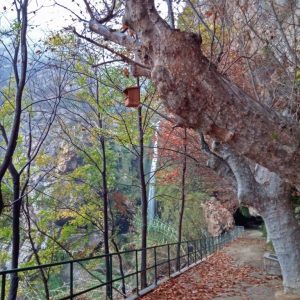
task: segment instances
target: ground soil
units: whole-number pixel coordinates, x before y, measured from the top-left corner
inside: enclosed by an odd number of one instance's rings
[[[267,248],[265,240],[260,232],[255,229],[250,231],[246,231],[244,236],[232,242],[221,250],[213,254],[206,260],[177,277],[169,280],[141,299],[146,300],[172,300],[176,299],[185,300],[275,300],[275,292],[282,289],[281,278],[276,276],[270,276],[265,273],[263,269],[263,255]]]

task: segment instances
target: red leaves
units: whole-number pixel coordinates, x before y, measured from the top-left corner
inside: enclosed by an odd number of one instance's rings
[[[179,277],[172,279],[159,287],[151,293],[142,298],[145,300],[172,300],[176,299],[185,300],[209,300],[218,297],[237,296],[242,295],[241,291],[243,287],[264,284],[275,277],[263,275],[261,271],[247,265],[238,266],[234,264],[233,259],[228,255],[222,252],[219,252],[214,254],[206,261],[179,276]]]

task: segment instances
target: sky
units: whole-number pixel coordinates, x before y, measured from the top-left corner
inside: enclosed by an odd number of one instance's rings
[[[78,24],[78,21],[72,21],[71,13],[63,8],[56,5],[54,5],[54,0],[29,0],[29,24],[33,26],[29,31],[29,38],[33,43],[38,42],[41,38],[45,38],[50,32],[56,31],[68,26]],[[9,28],[11,22],[15,17],[15,12],[10,10],[14,7],[12,5],[13,0],[0,0],[0,30]],[[78,12],[81,10],[86,11],[84,10],[83,1],[81,0],[77,0],[78,3],[82,3],[79,7],[76,2],[71,0],[56,0],[59,3],[65,6],[71,10]],[[155,1],[160,5],[160,9],[164,15],[166,13],[167,9],[165,1]],[[36,13],[34,14],[34,10]]]
[[[28,9],[29,15],[29,23],[32,27],[30,29],[28,33],[31,40],[35,42],[44,37],[50,32],[56,31],[61,29],[71,24],[72,23],[70,13],[62,8],[55,5],[53,0],[30,0]],[[12,1],[0,0],[0,26],[1,30],[9,28],[11,22],[15,17],[15,12],[11,10],[13,7],[11,4]],[[64,5],[71,9],[78,10],[78,7],[70,0],[61,1]],[[35,11],[37,13],[32,13]],[[10,3],[9,5],[6,3]]]

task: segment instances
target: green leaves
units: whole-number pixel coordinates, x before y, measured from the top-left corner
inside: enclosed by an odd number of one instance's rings
[[[12,32],[13,30],[16,34],[17,33],[21,30],[22,26],[22,23],[20,22],[14,21],[11,25]]]
[[[6,227],[2,227],[0,233],[0,240],[10,240],[12,235],[12,231],[10,227],[8,226]]]

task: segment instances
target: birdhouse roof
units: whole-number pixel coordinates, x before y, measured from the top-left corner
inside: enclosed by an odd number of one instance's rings
[[[138,89],[140,87],[134,86],[130,87],[127,87],[127,88],[123,90],[123,93],[127,95],[129,91],[130,90],[134,89]]]

